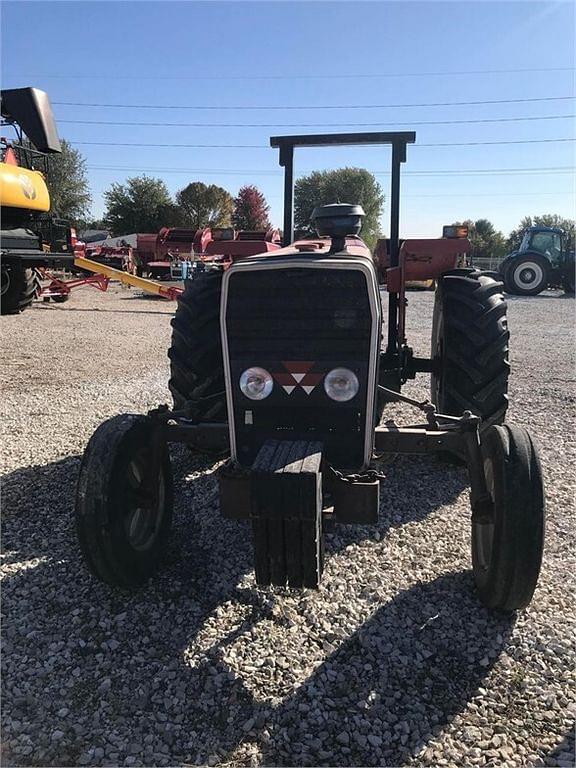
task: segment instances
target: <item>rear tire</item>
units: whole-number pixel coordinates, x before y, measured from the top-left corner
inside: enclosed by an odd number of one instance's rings
[[[481,446],[488,489],[493,501],[494,509],[492,522],[472,523],[472,557],[474,577],[481,601],[489,608],[504,611],[518,610],[528,605],[532,598],[540,572],[544,543],[545,509],[542,473],[538,454],[528,431],[522,428],[507,425],[490,427],[483,435]]]
[[[17,314],[30,307],[38,293],[39,281],[35,269],[25,267],[19,262],[4,262],[1,268],[1,315]]]
[[[494,277],[494,273],[487,273],[472,269],[456,269],[443,275],[438,281],[435,299],[432,334],[432,357],[437,367],[431,378],[431,399],[441,413],[460,416],[466,409],[482,418],[482,430],[490,425],[503,423],[508,405],[508,378],[509,374],[508,345],[509,335],[506,316],[507,306],[502,293],[502,283]]]
[[[165,443],[161,448],[160,464],[157,478],[150,477],[151,452],[154,428],[149,419],[143,416],[123,414],[103,422],[90,439],[83,456],[77,488],[75,515],[77,534],[83,556],[90,571],[100,580],[113,586],[129,589],[143,584],[153,573],[164,550],[171,526],[172,512],[172,476],[169,456]]]
[[[168,354],[171,365],[171,375],[169,386],[176,409],[188,408],[189,418],[195,422],[225,422],[227,417],[223,361],[220,331],[220,302],[222,283],[222,271],[213,270],[202,274],[193,281],[186,281],[186,288],[178,302],[178,307],[172,322],[172,343]]]
[[[569,295],[574,295],[575,293],[576,274],[575,269],[575,265],[573,262],[566,270],[562,280],[562,287],[565,293]]]
[[[505,287],[507,292],[513,294],[530,296],[539,294],[548,287],[550,266],[546,258],[538,254],[531,253],[512,261],[506,266],[504,273]]]

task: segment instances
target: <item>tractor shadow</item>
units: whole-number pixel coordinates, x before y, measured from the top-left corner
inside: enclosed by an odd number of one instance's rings
[[[515,618],[492,615],[478,604],[469,574],[451,573],[402,591],[381,607],[332,654],[325,659],[303,685],[277,707],[257,706],[253,715],[256,725],[252,738],[259,745],[263,765],[358,766],[403,765],[427,746],[473,698],[505,646],[514,626]]]
[[[364,541],[384,539],[391,528],[414,522],[422,522],[435,511],[455,501],[469,486],[468,473],[466,468],[435,457],[400,456],[378,468],[387,476],[380,484],[379,520],[377,524],[368,526],[336,524],[326,538],[326,551],[329,557],[351,544],[358,544]]]
[[[548,755],[544,756],[544,764],[552,768],[556,768],[560,765],[565,766],[572,766],[576,765],[576,755],[575,734],[574,730],[567,732],[563,739]]]
[[[10,756],[13,764],[77,765],[90,744],[104,745],[106,732],[114,732],[123,743],[133,742],[131,722],[135,717],[164,745],[166,763],[141,748],[143,764],[206,763],[210,755],[231,756],[247,740],[256,743],[265,764],[351,765],[401,764],[405,750],[426,741],[436,728],[463,708],[489,669],[465,659],[466,627],[482,626],[483,638],[475,656],[492,658],[496,635],[505,636],[508,623],[492,618],[476,603],[469,574],[452,574],[402,592],[381,608],[317,668],[303,686],[292,688],[279,705],[260,701],[226,661],[227,650],[239,638],[246,638],[262,621],[273,625],[283,620],[274,609],[285,593],[253,587],[250,524],[222,519],[217,511],[218,493],[212,460],[177,448],[173,456],[176,507],[172,540],[159,574],[143,588],[130,594],[96,582],[85,569],[76,541],[73,521],[74,493],[81,458],[74,456],[50,464],[19,469],[3,477],[2,527],[4,573],[2,614],[5,738],[14,739],[11,722],[27,723],[34,752]],[[389,466],[382,498],[382,521],[375,527],[340,526],[328,539],[328,555],[408,521],[417,521],[458,496],[466,484],[466,472],[422,459],[402,459]],[[370,742],[357,737],[350,745],[332,743],[329,758],[321,738],[315,752],[307,751],[305,734],[318,730],[318,712],[342,730],[365,735],[368,722],[393,709],[397,716],[380,754]],[[243,619],[227,629],[219,620],[231,604]],[[362,665],[376,658],[379,679],[366,679]],[[56,728],[66,735],[56,743],[49,739]],[[393,726],[407,722],[407,739]],[[41,670],[30,659],[50,660]],[[266,658],[274,658],[274,645],[271,637]],[[73,713],[64,718],[58,714],[63,705]],[[105,692],[99,689],[105,679],[113,681]],[[247,732],[242,730],[249,718],[255,722]],[[445,641],[458,636],[464,644]]]

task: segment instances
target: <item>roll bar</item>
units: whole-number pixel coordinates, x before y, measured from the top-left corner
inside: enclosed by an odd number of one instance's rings
[[[307,147],[317,146],[387,144],[392,146],[390,228],[390,266],[397,266],[399,250],[399,198],[400,164],[406,161],[406,145],[416,142],[416,132],[361,132],[359,133],[347,133],[280,136],[271,137],[270,146],[279,148],[279,163],[284,169],[284,222],[283,245],[289,245],[293,239],[293,194],[294,188],[293,165],[294,148],[298,146]],[[359,201],[348,201],[352,203]]]

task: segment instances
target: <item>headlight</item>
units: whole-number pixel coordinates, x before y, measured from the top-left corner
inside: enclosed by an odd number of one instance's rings
[[[324,388],[328,396],[333,400],[340,402],[345,402],[350,400],[355,397],[359,389],[359,382],[357,377],[353,371],[345,368],[335,368],[328,373],[324,380]]]
[[[243,394],[250,399],[255,400],[262,400],[269,396],[273,388],[273,380],[271,374],[263,368],[253,367],[246,370],[241,374],[240,381],[240,388]]]

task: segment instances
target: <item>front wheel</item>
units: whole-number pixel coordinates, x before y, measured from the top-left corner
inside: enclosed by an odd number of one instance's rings
[[[158,461],[153,461],[155,429],[150,420],[143,416],[124,414],[110,419],[100,425],[90,440],[83,456],[77,488],[75,514],[77,534],[81,550],[89,569],[98,579],[111,585],[129,589],[143,584],[154,571],[162,554],[170,531],[172,514],[172,478],[169,456],[165,443],[158,447]]]
[[[543,257],[537,254],[527,254],[526,256],[513,260],[510,264],[506,266],[504,273],[505,287],[508,293],[519,295],[536,295],[542,292],[548,286],[550,269],[548,261]]]
[[[489,608],[504,611],[518,610],[527,606],[531,601],[539,576],[543,554],[545,509],[542,473],[538,454],[529,432],[522,428],[507,425],[490,427],[482,436],[481,445],[486,482],[493,504],[493,511],[490,521],[472,522],[472,560],[474,577],[481,601]]]

